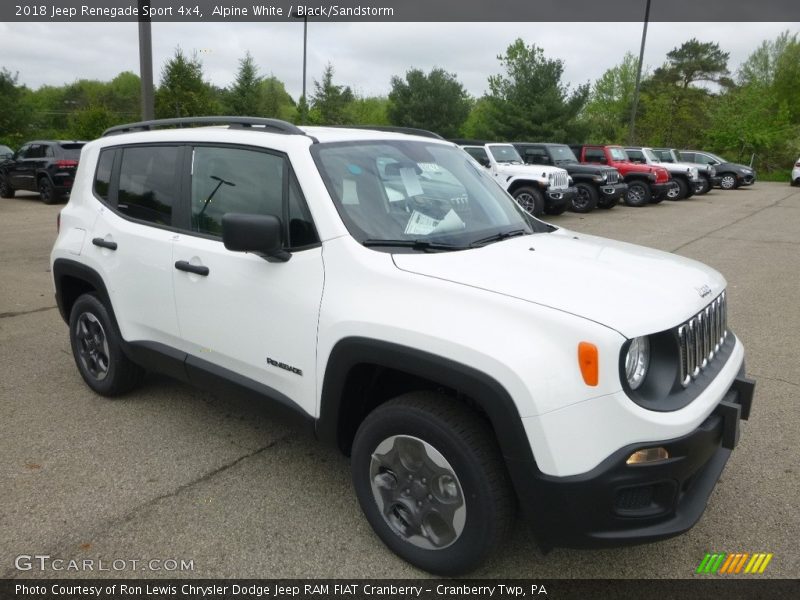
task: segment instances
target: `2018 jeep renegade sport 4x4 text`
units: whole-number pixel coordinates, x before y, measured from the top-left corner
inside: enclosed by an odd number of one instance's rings
[[[727,326],[726,282],[719,273],[691,259],[556,228],[527,215],[464,151],[440,139],[376,131],[294,126],[280,121],[231,117],[189,120],[228,126],[167,128],[174,120],[122,126],[84,147],[71,199],[62,212],[51,263],[58,305],[67,323],[77,369],[92,391],[111,397],[132,390],[148,368],[215,390],[239,390],[293,409],[323,438],[351,456],[354,489],[368,522],[386,545],[412,564],[437,574],[460,574],[476,567],[509,531],[518,509],[527,514],[541,544],[582,547],[658,540],[684,532],[698,520],[737,440],[740,420],[749,415],[754,383],[744,377],[744,347]]]

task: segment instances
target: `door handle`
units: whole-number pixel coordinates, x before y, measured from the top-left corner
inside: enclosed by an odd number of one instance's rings
[[[97,237],[92,240],[92,243],[96,246],[108,249],[113,251],[117,249],[118,246],[116,242],[110,241],[100,237]]]
[[[194,265],[187,261],[180,260],[175,263],[175,268],[179,270],[192,273],[203,276],[208,276],[210,271],[208,267],[200,265]]]

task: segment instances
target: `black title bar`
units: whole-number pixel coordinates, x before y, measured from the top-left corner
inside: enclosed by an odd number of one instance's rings
[[[329,0],[293,0],[266,2],[239,0],[154,0],[143,2],[136,0],[3,0],[0,4],[0,22],[115,22],[136,21],[145,17],[157,22],[277,22],[300,18],[314,21],[375,22],[639,22],[644,20],[646,0]],[[651,0],[650,22],[800,22],[800,0]]]

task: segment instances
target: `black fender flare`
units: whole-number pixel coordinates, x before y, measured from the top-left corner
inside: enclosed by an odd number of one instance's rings
[[[517,407],[507,390],[495,379],[473,368],[440,356],[414,348],[384,341],[361,337],[351,337],[340,340],[332,349],[325,371],[321,396],[319,417],[315,426],[317,438],[340,447],[340,415],[342,411],[344,387],[351,369],[360,364],[369,364],[393,369],[430,380],[463,393],[475,402],[490,420],[506,463],[533,463],[533,454]],[[514,469],[509,468],[514,479]]]
[[[56,294],[57,305],[62,318],[65,322],[69,323],[69,312],[66,308],[62,286],[64,277],[72,277],[85,282],[93,287],[97,294],[108,310],[118,332],[119,329],[106,285],[101,275],[93,269],[77,261],[63,258],[59,258],[54,261],[52,271]]]

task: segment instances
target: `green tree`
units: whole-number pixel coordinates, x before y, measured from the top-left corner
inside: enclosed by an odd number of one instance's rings
[[[259,114],[262,106],[262,81],[252,56],[249,52],[239,62],[239,67],[234,84],[226,93],[227,106],[229,114],[242,116],[255,115]]]
[[[347,106],[356,98],[349,87],[334,84],[333,80],[334,70],[332,63],[327,63],[321,81],[314,80],[314,92],[311,98],[310,112],[309,116],[311,121],[317,124],[330,125],[338,125],[345,124],[347,120]]]
[[[694,83],[703,82],[712,82],[726,87],[731,85],[727,63],[730,53],[722,51],[718,44],[713,42],[701,42],[693,38],[667,53],[667,61],[664,66],[656,70],[653,78],[657,79],[662,78],[666,82],[677,84],[685,89]]]
[[[273,75],[262,80],[259,88],[260,100],[259,115],[287,120],[295,120],[297,111],[293,100],[286,90],[284,84]]]
[[[162,70],[161,80],[155,95],[155,106],[156,116],[160,118],[210,115],[216,111],[217,103],[213,89],[203,79],[202,65],[197,56],[187,57],[180,48],[176,48],[174,56],[166,62]]]
[[[25,141],[28,135],[32,112],[29,100],[29,91],[23,86],[18,85],[18,73],[12,73],[4,67],[0,69],[0,109],[0,144],[8,145],[15,148]]]
[[[561,60],[546,58],[543,50],[534,44],[527,46],[520,38],[508,47],[506,54],[497,57],[506,73],[489,77],[489,92],[484,114],[475,133],[480,137],[505,140],[516,139],[531,139],[577,141],[585,136],[583,125],[575,119],[586,103],[589,93],[589,84],[580,85],[573,91],[562,80],[564,65]]]
[[[394,76],[391,80],[391,91],[389,95],[388,118],[393,125],[419,128],[434,131],[445,137],[453,137],[457,135],[469,114],[471,106],[471,99],[455,74],[448,73],[440,68],[434,68],[426,75],[421,69],[412,69],[406,72],[405,78]]]
[[[348,105],[346,118],[348,124],[359,125],[391,125],[388,115],[389,101],[387,97],[357,97]]]
[[[92,140],[101,136],[104,130],[120,122],[120,120],[117,115],[103,105],[89,106],[72,113],[69,120],[69,137],[72,139]]]
[[[638,58],[628,51],[620,64],[607,70],[593,85],[588,102],[583,111],[582,118],[587,122],[588,134],[590,140],[596,143],[617,143],[625,137],[629,122],[631,113],[638,66]]]

